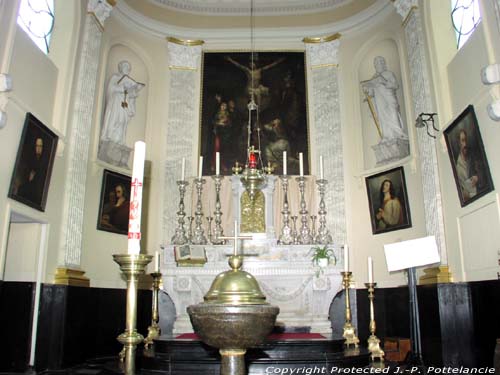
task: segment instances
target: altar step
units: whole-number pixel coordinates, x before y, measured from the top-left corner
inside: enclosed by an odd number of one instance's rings
[[[343,340],[321,339],[268,339],[262,345],[248,350],[245,358],[249,375],[261,375],[273,373],[283,373],[281,369],[291,369],[324,368],[323,373],[332,373],[330,369],[343,367],[356,368],[369,366],[369,354],[365,348],[344,350]],[[207,346],[198,339],[161,338],[155,341],[154,350],[143,355],[141,366],[141,375],[178,375],[209,374],[220,375],[220,356],[217,349]]]

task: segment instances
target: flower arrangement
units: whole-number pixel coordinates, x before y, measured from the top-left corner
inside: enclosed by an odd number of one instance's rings
[[[331,263],[336,265],[336,258],[333,249],[329,248],[325,245],[326,246],[317,246],[313,247],[310,251],[312,263],[320,268],[320,272],[322,273],[324,268]]]

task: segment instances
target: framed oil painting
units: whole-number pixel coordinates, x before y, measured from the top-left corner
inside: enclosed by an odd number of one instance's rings
[[[252,69],[252,53],[246,52],[204,52],[203,57],[203,80],[200,122],[201,153],[204,157],[203,175],[215,175],[215,152],[221,152],[221,175],[232,175],[232,168],[237,160],[243,166],[246,162],[248,139],[248,104],[253,93],[254,100],[258,107],[257,115],[260,132],[262,159],[264,165],[271,163],[276,174],[281,174],[283,161],[283,151],[287,151],[287,165],[289,174],[299,174],[299,162],[298,155],[301,151],[304,155],[304,173],[308,175],[309,167],[308,126],[307,122],[305,62],[303,52],[254,52]],[[258,147],[257,134],[257,126],[253,126],[250,144]]]
[[[58,140],[58,136],[47,127],[31,113],[27,113],[17,155],[8,195],[11,198],[43,212],[45,209],[53,165],[56,153]]]
[[[131,177],[108,170],[104,170],[103,175],[99,207],[99,211],[97,223],[97,229],[127,235],[128,230]]]
[[[396,168],[382,172],[366,178],[366,184],[368,195],[371,222],[373,235],[401,229],[412,227],[404,171],[403,167]]]
[[[493,183],[488,164],[476,116],[472,105],[469,105],[444,132],[444,134],[461,206],[465,206],[485,195],[494,189]]]

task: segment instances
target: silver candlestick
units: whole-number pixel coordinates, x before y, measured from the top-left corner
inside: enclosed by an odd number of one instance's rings
[[[316,181],[320,197],[319,209],[318,213],[319,217],[319,223],[320,223],[317,236],[315,242],[319,244],[331,244],[333,241],[328,229],[326,227],[326,213],[327,215],[326,206],[324,200],[325,191],[328,181],[325,179],[321,179]]]
[[[305,195],[305,185],[306,179],[303,175],[295,179],[298,181],[300,194],[301,198],[300,203],[300,210],[299,212],[301,216],[301,226],[300,231],[298,235],[299,243],[302,244],[311,244],[313,240],[312,235],[311,237],[310,230],[308,224],[308,212],[306,208]]]
[[[188,216],[187,218],[189,222],[188,237],[189,243],[192,243],[193,233],[193,225],[194,217],[192,216]]]
[[[179,190],[180,199],[179,204],[179,209],[177,212],[177,227],[171,241],[175,245],[179,245],[186,244],[189,240],[187,236],[186,237],[186,232],[184,226],[185,221],[184,219],[186,215],[184,211],[185,206],[184,203],[184,199],[186,188],[189,184],[186,180],[178,180],[177,183]]]
[[[223,232],[221,216],[222,216],[220,197],[220,193],[222,180],[225,177],[219,174],[211,177],[214,179],[216,195],[215,208],[214,214],[215,218],[215,226],[213,236],[211,242],[212,244],[221,245],[226,243],[225,239],[219,238],[224,236]]]
[[[297,232],[297,227],[296,223],[298,218],[298,216],[293,215],[295,216],[291,216],[292,222],[293,220],[293,225],[292,234],[293,244],[299,244]]]
[[[203,216],[202,197],[203,185],[206,181],[202,178],[196,178],[194,181],[196,185],[197,193],[197,199],[195,217],[195,225],[194,232],[192,238],[191,243],[196,245],[207,244],[207,239],[205,236],[203,226],[203,219],[202,221]]]
[[[208,223],[208,242],[209,244],[213,244],[213,239],[212,235],[211,224],[213,220],[213,218],[212,216],[208,216],[206,219]]]
[[[285,175],[281,175],[280,178],[282,183],[284,199],[283,202],[283,208],[281,212],[283,216],[283,225],[279,239],[279,244],[289,245],[293,243],[294,239],[292,235],[292,230],[289,224],[290,214],[288,199],[287,192],[288,194],[288,182],[289,176]]]

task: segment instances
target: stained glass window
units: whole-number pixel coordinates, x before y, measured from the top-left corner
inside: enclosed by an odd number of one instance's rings
[[[49,51],[50,39],[54,24],[54,0],[22,0],[20,6],[18,14],[17,23],[30,37],[33,41],[44,53],[48,54]]]
[[[479,0],[451,0],[452,8],[451,13],[452,23],[456,33],[457,45],[458,50],[462,47],[481,21],[481,18],[479,6]]]

